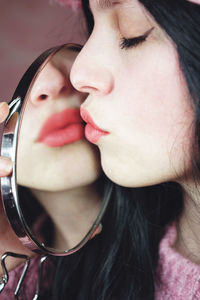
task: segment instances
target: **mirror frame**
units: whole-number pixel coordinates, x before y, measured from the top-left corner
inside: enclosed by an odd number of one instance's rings
[[[1,179],[1,193],[3,202],[3,206],[10,224],[15,233],[23,245],[30,249],[31,251],[42,254],[46,254],[56,256],[63,256],[71,254],[77,251],[84,246],[84,245],[91,237],[100,224],[102,218],[110,200],[113,188],[113,184],[110,182],[105,192],[105,194],[100,211],[95,221],[90,229],[83,239],[74,247],[70,249],[62,251],[46,246],[44,243],[40,243],[31,231],[25,220],[20,207],[18,192],[18,187],[16,179],[17,148],[19,134],[20,124],[26,104],[26,96],[33,84],[35,78],[48,62],[58,51],[67,46],[73,50],[79,51],[82,46],[70,43],[50,49],[40,55],[31,65],[25,73],[18,85],[12,99],[9,103],[10,112],[4,124],[1,148],[1,155],[10,158],[13,163],[13,171],[11,176],[3,177]]]

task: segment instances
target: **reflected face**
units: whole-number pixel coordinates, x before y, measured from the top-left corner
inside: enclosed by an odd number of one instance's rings
[[[100,149],[102,165],[105,172],[112,180],[123,186],[136,187],[156,184],[167,181],[180,181],[184,174],[185,168],[188,173],[191,167],[189,149],[193,133],[192,123],[193,119],[193,111],[190,104],[190,98],[187,86],[180,68],[176,49],[172,41],[138,1],[134,0],[116,1],[111,5],[104,8],[97,6],[97,1],[91,0],[90,5],[95,21],[95,26],[89,39],[77,57],[72,69],[71,76],[72,83],[77,90],[90,94],[82,105],[82,116],[88,124],[86,128],[86,136],[90,142],[95,143]]]
[[[80,115],[80,106],[84,99],[85,95],[76,91],[71,85],[69,77],[71,67],[77,55],[73,50],[63,48],[52,57],[37,76],[26,98],[27,102],[24,112],[19,136],[19,140],[17,160],[17,180],[18,184],[31,188],[47,191],[62,191],[76,187],[84,186],[93,182],[99,177],[100,171],[99,161],[97,148],[88,143],[84,137],[84,125]]]

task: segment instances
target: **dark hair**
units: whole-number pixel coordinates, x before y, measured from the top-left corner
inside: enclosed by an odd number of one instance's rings
[[[169,182],[154,186],[134,189],[121,187],[116,184],[109,206],[103,219],[103,229],[102,233],[89,242],[84,248],[74,255],[60,259],[57,268],[53,292],[53,299],[94,300],[153,300],[156,269],[158,261],[158,246],[168,224],[179,216],[183,208],[182,187],[176,183]],[[200,7],[185,0],[139,0],[176,44],[181,67],[187,82],[189,90],[193,100],[196,117],[196,135],[199,142],[199,127],[200,71]],[[87,20],[89,33],[93,30],[93,18],[88,7],[88,0],[82,0],[83,8]],[[198,171],[198,160],[194,165]]]

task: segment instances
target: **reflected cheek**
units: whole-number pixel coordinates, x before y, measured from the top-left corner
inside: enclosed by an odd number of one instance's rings
[[[20,140],[32,140],[34,141],[36,139],[38,131],[39,131],[41,126],[42,126],[42,122],[41,117],[39,118],[40,117],[36,114],[35,116],[33,112],[32,111],[29,115],[28,111],[26,111],[23,117],[21,126],[20,128],[20,132],[19,136]]]

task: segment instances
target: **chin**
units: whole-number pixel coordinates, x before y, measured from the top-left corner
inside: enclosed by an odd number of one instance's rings
[[[150,186],[160,183],[161,182],[157,182],[155,178],[150,178],[149,175],[151,174],[144,174],[144,172],[141,173],[141,170],[137,170],[137,168],[127,169],[124,164],[119,164],[119,162],[117,161],[112,161],[108,159],[109,160],[103,160],[102,158],[102,167],[104,172],[110,180],[119,185],[124,187],[131,188],[139,188],[143,187]]]
[[[107,177],[112,181],[117,184],[125,187],[129,187],[127,181],[127,176],[125,174],[121,174],[120,168],[117,164],[115,165],[109,164],[102,160],[102,168]]]

